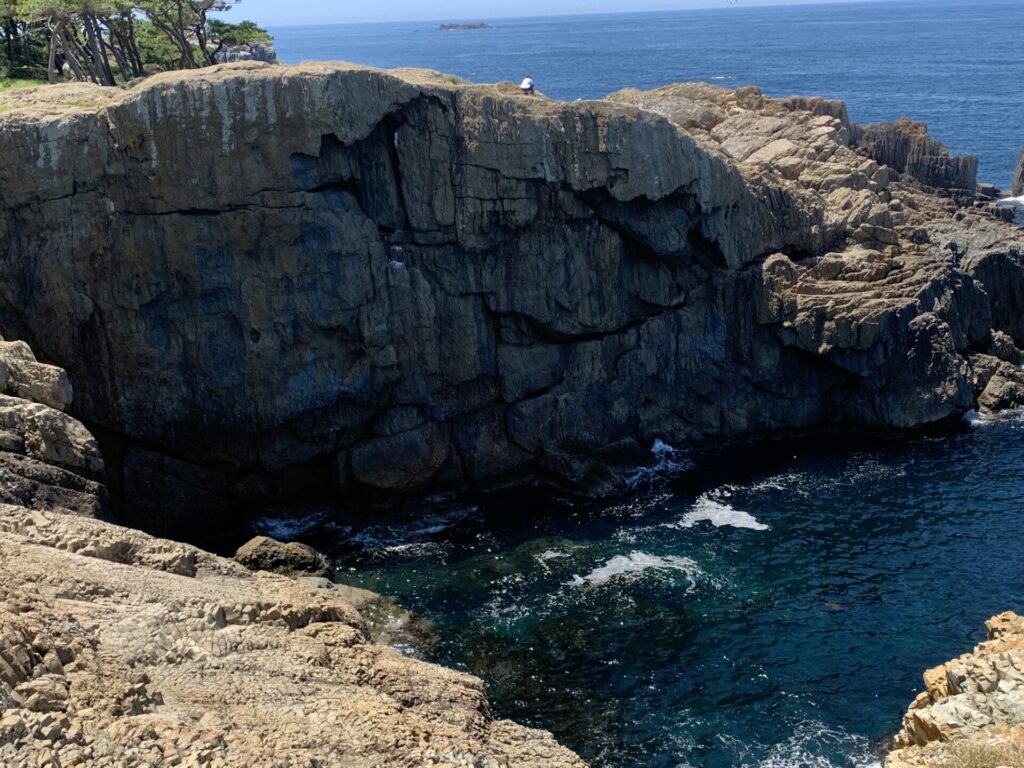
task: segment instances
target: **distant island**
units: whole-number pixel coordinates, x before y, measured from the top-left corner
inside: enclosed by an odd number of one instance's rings
[[[439,26],[439,31],[468,30],[475,30],[494,29],[491,25],[484,23],[474,23],[460,24],[446,23]]]

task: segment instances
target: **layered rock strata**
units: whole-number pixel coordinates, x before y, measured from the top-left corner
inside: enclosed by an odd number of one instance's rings
[[[69,369],[79,388],[74,412],[106,436],[113,486],[143,523],[178,526],[242,499],[333,485],[337,492],[412,493],[433,487],[486,486],[544,476],[583,492],[613,492],[622,485],[609,466],[638,460],[657,437],[677,445],[825,431],[891,432],[942,424],[973,408],[994,379],[999,391],[981,403],[1000,408],[1018,401],[1010,360],[1023,345],[1024,237],[985,208],[960,208],[961,187],[973,184],[973,160],[957,160],[915,127],[863,128],[850,123],[842,103],[688,85],[570,104],[517,97],[514,86],[467,86],[427,71],[377,71],[334,63],[284,68],[240,64],[156,77],[123,95],[75,86],[26,93],[0,117],[0,327]]]
[[[64,412],[72,400],[73,390],[65,370],[39,363],[25,342],[11,342],[0,340],[0,504],[14,504],[32,509],[57,511],[102,518],[108,514],[106,490],[103,486],[104,463],[96,441],[82,424]]]
[[[895,750],[886,758],[886,768],[919,768],[948,765],[999,765],[1014,766],[1024,764],[1024,618],[1012,613],[1004,613],[987,622],[988,639],[969,653],[925,673],[924,679],[926,690],[917,697],[904,717],[902,729],[895,739]],[[970,754],[975,756],[974,761],[965,760]]]

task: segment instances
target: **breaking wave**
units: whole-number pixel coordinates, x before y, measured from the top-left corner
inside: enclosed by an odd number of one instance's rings
[[[697,585],[698,578],[704,574],[699,565],[693,559],[686,557],[653,555],[639,551],[635,551],[627,555],[615,556],[585,576],[575,576],[570,583],[574,586],[595,585],[605,583],[616,577],[632,578],[651,570],[677,572],[682,573],[689,583],[690,589]]]
[[[708,494],[704,494],[697,499],[692,507],[675,526],[682,528],[691,528],[702,522],[708,522],[717,527],[730,527],[761,531],[768,530],[769,526],[760,522],[752,515],[713,498]]]

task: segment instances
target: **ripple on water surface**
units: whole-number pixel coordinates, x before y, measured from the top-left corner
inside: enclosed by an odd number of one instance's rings
[[[860,451],[803,446],[728,454],[694,462],[659,447],[662,475],[640,474],[632,499],[602,508],[587,507],[531,490],[469,500],[446,498],[401,511],[388,521],[319,520],[308,540],[320,547],[334,535],[337,561],[351,581],[396,596],[402,604],[434,620],[441,638],[437,659],[484,677],[497,714],[550,730],[598,767],[753,766],[803,768],[877,765],[878,745],[896,728],[926,669],[971,647],[985,618],[1002,610],[1024,608],[1024,427],[1018,417],[949,435]]]

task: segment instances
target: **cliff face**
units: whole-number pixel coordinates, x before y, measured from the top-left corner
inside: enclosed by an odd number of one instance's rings
[[[948,197],[925,191],[864,154],[863,135],[836,102],[764,99],[758,91],[686,86],[572,104],[525,98],[497,87],[456,85],[431,72],[378,72],[337,64],[285,69],[243,64],[159,77],[122,96],[75,87],[27,96],[38,104],[0,116],[0,328],[68,368],[78,386],[75,413],[106,435],[114,483],[151,523],[160,507],[177,515],[298,486],[395,492],[497,483],[543,475],[585,491],[615,489],[608,464],[637,460],[656,437],[679,443],[814,431],[911,429],[955,418],[972,407],[997,371],[1010,378],[999,404],[1013,404],[1014,372],[1001,366],[1024,342],[1019,310],[1024,288],[1019,233],[978,208],[959,212]],[[922,152],[882,151],[911,178]],[[969,161],[954,176],[929,174],[924,181],[966,181]],[[1004,332],[1006,344],[993,348],[992,329]],[[986,352],[983,370],[970,361]]]
[[[896,123],[853,127],[853,142],[856,147],[881,164],[908,175],[929,186],[946,189],[958,197],[969,199],[974,197],[977,184],[978,161],[974,156],[950,156],[946,147],[928,136],[925,124],[903,119]]]

